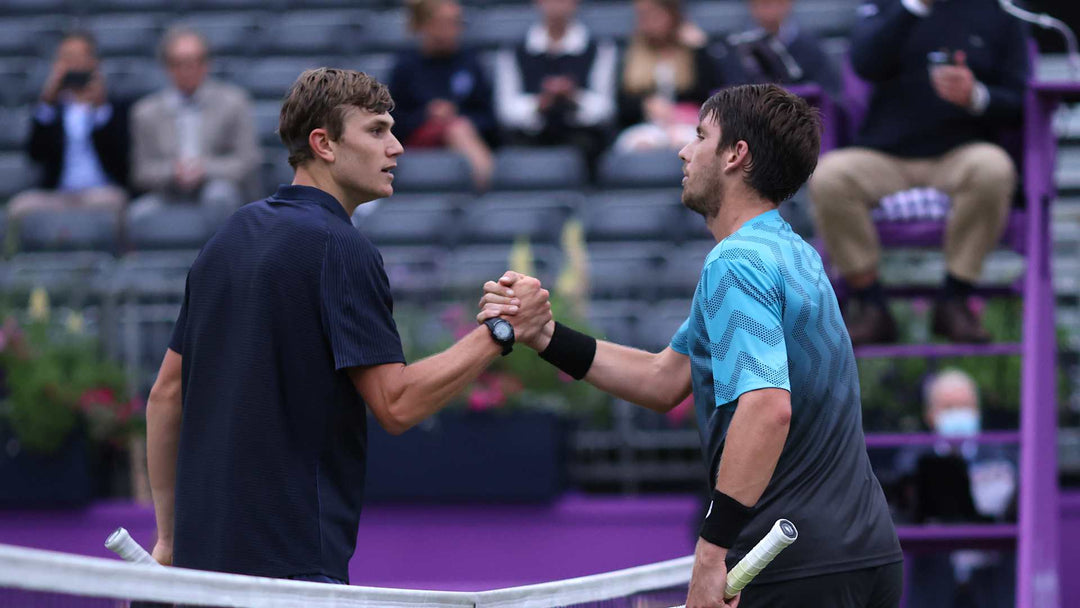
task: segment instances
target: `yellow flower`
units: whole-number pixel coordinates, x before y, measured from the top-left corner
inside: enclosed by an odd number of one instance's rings
[[[509,257],[509,269],[530,276],[535,276],[534,260],[529,241],[527,237],[519,237],[515,242],[511,250]]]
[[[567,299],[570,304],[575,308],[575,313],[583,318],[586,314],[587,300],[589,290],[588,269],[588,259],[583,226],[579,220],[573,219],[566,222],[561,237],[564,261],[563,269],[556,282],[556,291]]]
[[[85,321],[83,315],[79,312],[75,311],[71,311],[68,315],[65,326],[68,332],[74,334],[80,334],[84,333],[85,325]]]
[[[30,293],[29,310],[29,315],[31,320],[36,321],[47,321],[50,314],[50,307],[49,298],[46,290],[41,287],[37,287]]]

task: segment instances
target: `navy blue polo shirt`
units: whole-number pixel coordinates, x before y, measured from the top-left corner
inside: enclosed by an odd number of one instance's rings
[[[405,362],[392,311],[392,300],[379,251],[351,224],[349,216],[335,198],[317,188],[282,185],[274,195],[239,209],[204,247],[189,272],[185,296],[169,348],[182,355],[183,412],[176,480],[174,564],[181,567],[273,577],[319,574],[348,581],[348,561],[354,552],[364,487],[366,444],[366,406],[347,375],[346,367]]]

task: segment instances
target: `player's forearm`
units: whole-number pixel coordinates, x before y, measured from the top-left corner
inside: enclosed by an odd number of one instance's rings
[[[479,326],[447,350],[402,368],[402,375],[399,395],[389,401],[389,412],[392,426],[399,427],[387,430],[402,432],[437,412],[478,377],[501,353],[501,348],[492,339],[487,327]]]
[[[734,416],[728,430],[717,476],[716,489],[747,506],[755,505],[764,492],[773,474],[787,438],[791,416],[790,393],[782,389],[762,389],[746,393],[740,397]]]
[[[689,370],[673,369],[665,363],[665,353],[653,353],[604,341],[597,341],[596,355],[584,380],[600,389],[619,398],[661,413],[668,412],[684,400],[689,393]]]
[[[182,403],[179,387],[161,387],[155,386],[150,395],[147,406],[147,448],[148,472],[156,518],[159,542],[171,544],[173,534],[176,469],[181,420]]]

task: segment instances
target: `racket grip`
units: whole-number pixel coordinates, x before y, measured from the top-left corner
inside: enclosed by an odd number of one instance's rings
[[[132,538],[125,528],[119,527],[105,540],[105,547],[112,551],[126,561],[133,563],[141,564],[151,566],[161,567],[161,565]]]
[[[785,548],[795,541],[798,536],[797,528],[791,522],[785,519],[781,519],[776,521],[769,533],[754,546],[728,573],[725,594],[725,598],[731,598],[736,595],[764,568]]]

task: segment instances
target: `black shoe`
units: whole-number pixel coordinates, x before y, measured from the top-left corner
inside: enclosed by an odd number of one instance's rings
[[[932,316],[932,329],[935,334],[952,342],[963,343],[985,343],[990,342],[992,338],[988,331],[984,328],[979,318],[968,306],[965,300],[956,298],[938,300],[935,304]]]
[[[887,307],[871,304],[862,303],[849,309],[849,313],[845,319],[853,346],[872,344],[890,344],[898,341],[898,330],[894,319]]]

